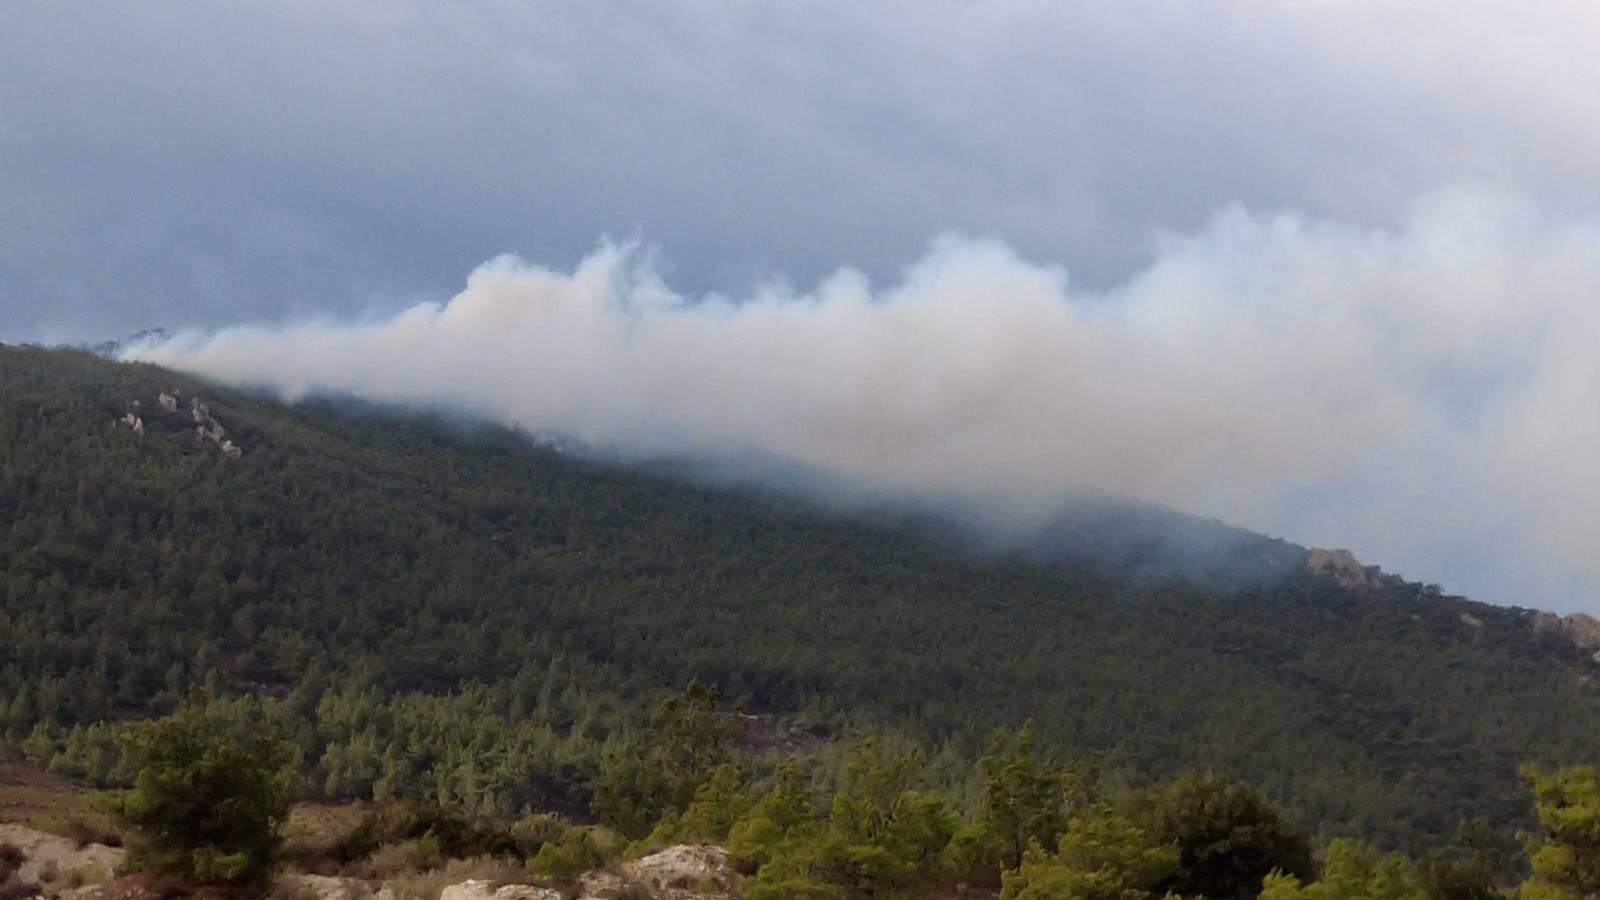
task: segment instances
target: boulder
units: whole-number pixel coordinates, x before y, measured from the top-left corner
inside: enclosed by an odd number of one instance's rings
[[[726,851],[717,846],[701,845],[676,845],[623,865],[625,877],[658,892],[658,896],[684,900],[694,898],[724,896],[735,889],[738,877],[728,863]]]
[[[1600,646],[1600,621],[1591,616],[1581,613],[1577,613],[1566,617],[1563,622],[1563,630],[1574,644],[1582,649],[1589,650]]]
[[[307,874],[289,874],[280,879],[282,885],[299,890],[295,896],[314,897],[318,900],[359,900],[368,894],[364,884],[350,879]]]
[[[16,874],[21,881],[45,885],[75,875],[90,883],[109,880],[126,855],[124,850],[95,843],[79,846],[74,840],[13,824],[0,824],[0,842],[15,846],[22,852],[24,859]]]
[[[1589,615],[1581,613],[1563,617],[1547,611],[1532,611],[1531,616],[1531,623],[1534,630],[1539,633],[1552,633],[1560,635],[1582,650],[1594,650],[1600,647],[1600,621]]]
[[[1381,572],[1377,567],[1364,567],[1350,551],[1342,549],[1329,550],[1321,549],[1311,549],[1306,553],[1305,570],[1314,575],[1324,575],[1332,578],[1345,588],[1370,588],[1378,586]]]
[[[441,892],[439,900],[562,900],[561,894],[556,890],[528,885],[505,885],[495,888],[493,882],[474,879],[447,887]]]

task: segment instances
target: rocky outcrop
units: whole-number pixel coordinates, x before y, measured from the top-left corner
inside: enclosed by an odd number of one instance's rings
[[[289,874],[280,879],[279,885],[289,889],[283,892],[296,897],[319,900],[361,900],[371,895],[364,883],[356,880],[336,877],[307,874]]]
[[[198,397],[193,397],[191,401],[191,415],[195,424],[197,440],[204,441],[208,440],[217,446],[227,457],[236,459],[242,457],[242,450],[230,440],[226,439],[226,429],[211,414],[209,406]]]
[[[1580,613],[1564,617],[1545,611],[1536,611],[1531,614],[1533,627],[1537,632],[1558,634],[1570,641],[1579,648],[1585,650],[1594,650],[1600,647],[1600,620],[1588,615]]]
[[[1583,649],[1590,650],[1600,647],[1600,621],[1588,615],[1579,613],[1565,617],[1563,624],[1563,630],[1576,645]]]
[[[160,343],[170,339],[171,334],[163,328],[153,328],[139,331],[117,340],[110,340],[89,344],[79,344],[81,348],[100,356],[116,358],[125,350],[141,344],[151,344]]]
[[[109,880],[126,855],[124,850],[95,843],[83,845],[64,837],[13,824],[0,824],[0,843],[12,845],[21,851],[23,859],[15,874],[17,881],[40,886],[47,896],[85,896],[97,890],[92,885]]]
[[[239,459],[243,454],[242,448],[226,437],[228,431],[211,413],[209,406],[198,397],[192,397],[189,412],[197,442],[211,442],[228,458]],[[143,405],[136,399],[130,402],[130,411],[111,424],[113,428],[119,425],[128,425],[137,436],[143,436],[145,432],[145,423],[137,412]],[[179,414],[178,393],[176,389],[171,393],[160,392],[157,397],[157,407],[164,413],[170,415]]]
[[[1307,551],[1304,568],[1308,573],[1332,578],[1343,587],[1354,589],[1368,589],[1380,586],[1382,576],[1379,567],[1362,565],[1350,551],[1342,549],[1327,550],[1314,548]]]
[[[709,845],[678,845],[624,864],[623,871],[629,879],[652,890],[654,896],[674,900],[725,896],[736,889],[737,877],[728,862],[726,850]]]
[[[447,887],[441,892],[439,900],[562,900],[562,894],[556,890],[528,885],[504,885],[496,888],[492,882],[480,880],[469,880],[465,882]]]
[[[726,900],[736,895],[737,875],[728,864],[726,852],[722,848],[709,845],[678,845],[624,864],[615,870],[590,872],[578,881],[576,900],[599,900],[628,896],[648,896],[656,900]],[[563,894],[551,888],[521,884],[500,885],[484,880],[468,880],[444,889],[438,900],[561,900]]]

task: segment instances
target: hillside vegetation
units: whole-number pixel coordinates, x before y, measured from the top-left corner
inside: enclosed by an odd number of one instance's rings
[[[222,702],[262,708],[280,723],[313,796],[373,798],[426,795],[474,812],[589,808],[602,760],[644,723],[651,704],[698,678],[747,711],[742,740],[758,750],[817,752],[870,733],[920,743],[958,797],[992,729],[1033,720],[1038,740],[1076,758],[1095,757],[1108,778],[1134,780],[1211,769],[1257,784],[1301,821],[1387,847],[1426,848],[1450,842],[1460,819],[1482,815],[1507,828],[1530,820],[1518,764],[1593,762],[1600,719],[1595,663],[1560,638],[1535,633],[1524,614],[1448,598],[1396,581],[1357,591],[1282,565],[1288,545],[1266,541],[1244,551],[1273,576],[1226,584],[1124,554],[1107,565],[1080,544],[976,554],[909,520],[829,513],[777,496],[717,488],[564,455],[505,429],[321,401],[290,406],[152,367],[117,364],[80,352],[0,347],[0,728],[9,746],[64,773],[106,785],[129,780],[108,723],[172,712],[196,685]],[[195,397],[239,453],[195,431]],[[1078,519],[1058,535],[1095,534],[1094,522]],[[133,411],[141,431],[115,421]]]

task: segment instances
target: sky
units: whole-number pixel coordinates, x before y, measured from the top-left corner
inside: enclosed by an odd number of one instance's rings
[[[1020,511],[1077,485],[1128,493],[1316,545],[1350,547],[1365,560],[1492,601],[1600,612],[1600,463],[1594,462],[1600,321],[1600,12],[1586,2],[1274,2],[558,3],[286,2],[101,4],[67,1],[13,3],[0,30],[0,341],[92,341],[159,325],[184,335],[146,356],[216,377],[285,391],[346,390],[403,402],[462,403],[487,416],[643,453],[770,452],[907,491],[978,490]]]

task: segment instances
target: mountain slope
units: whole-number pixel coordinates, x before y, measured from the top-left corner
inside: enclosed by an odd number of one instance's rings
[[[580,800],[588,743],[636,720],[644,701],[695,678],[715,680],[733,700],[825,734],[843,729],[899,729],[955,755],[971,755],[991,728],[1033,718],[1046,738],[1132,774],[1218,767],[1260,783],[1327,830],[1413,847],[1442,841],[1467,814],[1519,822],[1526,803],[1514,780],[1519,761],[1593,761],[1600,718],[1594,663],[1560,637],[1536,633],[1524,614],[1432,595],[1397,580],[1355,592],[1285,565],[1299,550],[1275,541],[1246,546],[1270,576],[1232,584],[1149,575],[1137,552],[1103,566],[1073,534],[1095,536],[1095,517],[1069,519],[1056,545],[1008,553],[961,552],[919,526],[819,512],[781,498],[701,486],[561,455],[504,430],[317,402],[292,407],[146,366],[121,365],[76,352],[0,347],[0,600],[0,725],[17,745],[55,735],[59,766],[94,773],[71,726],[165,709],[194,682],[221,692],[281,696],[315,785],[333,795],[420,788],[488,805]],[[195,425],[195,398],[241,452],[235,459]]]

